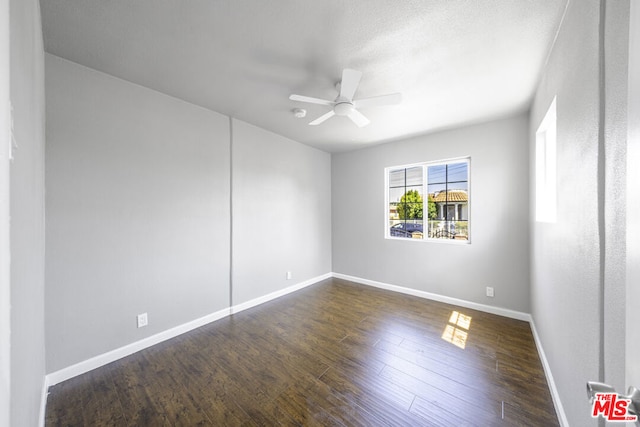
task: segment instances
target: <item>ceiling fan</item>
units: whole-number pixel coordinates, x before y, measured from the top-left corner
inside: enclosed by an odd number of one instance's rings
[[[400,93],[396,93],[355,100],[353,98],[358,87],[362,76],[361,72],[350,69],[344,69],[342,75],[342,80],[337,86],[339,89],[339,94],[334,101],[327,100],[295,94],[290,95],[290,100],[322,105],[332,107],[332,110],[309,123],[309,125],[318,125],[322,123],[335,115],[348,117],[359,127],[363,127],[370,123],[370,120],[357,110],[358,108],[376,106],[399,104],[402,98]]]

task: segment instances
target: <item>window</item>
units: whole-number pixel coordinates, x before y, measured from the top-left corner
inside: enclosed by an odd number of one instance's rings
[[[536,133],[535,182],[535,217],[537,222],[556,222],[556,110],[556,99],[555,96]]]
[[[420,240],[449,240],[469,242],[469,158],[417,164],[385,168],[386,184],[386,237],[391,238]]]

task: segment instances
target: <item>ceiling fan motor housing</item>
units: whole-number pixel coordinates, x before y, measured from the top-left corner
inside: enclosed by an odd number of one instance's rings
[[[336,115],[341,116],[347,116],[353,112],[354,110],[354,106],[352,103],[348,102],[338,102],[334,107],[334,111]]]

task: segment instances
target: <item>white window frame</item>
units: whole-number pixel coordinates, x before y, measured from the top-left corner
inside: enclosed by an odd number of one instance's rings
[[[555,223],[557,219],[557,128],[556,97],[554,97],[536,133],[535,154],[535,222],[550,223]]]
[[[471,220],[472,216],[471,199],[471,156],[459,157],[433,161],[415,163],[385,167],[384,172],[384,183],[385,187],[384,191],[385,215],[384,214],[385,239],[400,241],[423,242],[434,242],[451,244],[466,245],[471,244]],[[428,199],[428,167],[451,164],[454,163],[467,163],[467,192],[468,196],[467,205],[467,240],[432,238],[428,237],[428,233],[423,232],[423,239],[415,239],[391,236],[390,232],[389,203],[389,173],[395,170],[419,167],[423,168],[423,184],[424,193],[427,197],[423,202],[423,230],[426,230],[425,226],[426,222],[425,217],[428,216],[428,208],[425,203]]]

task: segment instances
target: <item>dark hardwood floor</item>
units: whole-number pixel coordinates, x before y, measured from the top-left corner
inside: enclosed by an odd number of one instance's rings
[[[46,426],[192,426],[196,425],[413,426],[491,426],[498,425],[553,426],[559,424],[528,323],[507,318],[334,279],[330,279],[297,292],[223,319],[50,388],[46,419]]]

